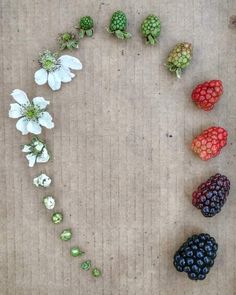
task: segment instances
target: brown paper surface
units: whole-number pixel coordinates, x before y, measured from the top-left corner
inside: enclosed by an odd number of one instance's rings
[[[0,209],[1,232],[0,237],[0,295],[44,295],[49,294],[86,295],[98,294],[111,295],[145,295],[150,294],[169,295],[231,295],[236,294],[236,229],[235,225],[236,211],[235,161],[236,153],[236,110],[235,87],[236,35],[233,28],[229,28],[229,17],[236,14],[236,0],[203,0],[119,1],[0,0],[0,37],[0,138],[1,142],[0,155],[1,166],[0,173],[1,200]],[[52,92],[47,85],[37,87],[32,76],[38,67],[37,58],[42,49],[55,49],[57,33],[71,30],[80,16],[90,14],[95,19],[95,36],[82,41],[78,51],[71,53],[82,61],[84,68],[71,83],[63,85],[60,91]],[[11,91],[16,88],[24,90],[30,98],[41,95],[51,101],[49,111],[53,114],[56,128],[42,132],[42,138],[46,139],[53,156],[52,162],[29,169],[19,145],[29,142],[29,136],[23,136],[15,128],[16,120],[8,118]],[[207,232],[214,236],[219,244],[218,256],[210,273],[205,281],[195,283],[174,269],[172,262],[173,254],[186,238],[196,232]],[[211,219],[204,218],[191,204],[191,192],[203,181],[216,172],[224,173],[230,178],[232,185],[228,201],[220,214]],[[218,158],[204,163],[194,155],[189,147],[194,136],[211,125],[220,125],[229,131],[229,143]],[[223,81],[225,90],[222,99],[210,114],[197,109],[191,101],[191,91],[194,85],[205,80],[218,78]],[[165,69],[164,64],[169,50],[179,41],[190,41],[194,47],[194,59],[182,78],[178,80]],[[160,16],[162,23],[160,42],[156,47],[147,47],[139,34],[139,26],[144,17],[151,12]],[[121,9],[126,12],[129,20],[128,30],[134,35],[128,42],[119,41],[105,31],[113,10]],[[90,258],[103,272],[103,278],[93,279],[90,274],[79,270],[82,259],[69,257],[69,248],[78,244],[87,252],[85,258]],[[62,225],[52,225],[49,214],[41,203],[43,196],[49,193],[53,194],[57,201],[57,209],[64,211],[65,219]],[[41,170],[53,177],[53,185],[47,190],[34,188],[32,180]],[[61,242],[58,237],[61,230],[68,227],[72,228],[75,237],[69,242]]]

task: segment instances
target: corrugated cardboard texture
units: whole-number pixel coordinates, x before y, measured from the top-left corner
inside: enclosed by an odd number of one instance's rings
[[[1,99],[0,118],[1,161],[0,178],[1,194],[0,217],[1,223],[0,246],[1,295],[87,294],[126,295],[168,294],[185,295],[231,295],[236,294],[236,229],[235,225],[236,211],[235,159],[236,155],[236,108],[235,89],[236,33],[228,27],[230,15],[236,14],[236,0],[178,0],[144,1],[140,0],[118,1],[1,0],[1,11],[0,58],[1,64],[0,95]],[[72,29],[79,17],[89,14],[95,18],[95,34],[93,39],[84,39],[74,55],[80,58],[84,66],[72,83],[64,84],[59,92],[52,92],[47,85],[37,87],[32,76],[38,67],[37,58],[42,49],[56,49],[56,38],[58,33]],[[50,110],[53,114],[56,127],[43,133],[53,154],[53,159],[50,163],[30,169],[20,149],[20,145],[29,141],[30,137],[21,135],[15,128],[16,121],[7,117],[11,91],[16,88],[24,89],[31,98],[38,95],[43,96],[51,101]],[[193,233],[202,231],[212,234],[219,243],[219,250],[215,265],[205,281],[196,283],[189,280],[186,275],[176,272],[172,264],[172,258],[175,251],[186,238]],[[232,189],[227,203],[220,214],[211,219],[206,219],[191,204],[191,194],[198,184],[216,172],[224,173],[231,179]],[[229,141],[219,157],[208,162],[203,162],[192,153],[189,147],[193,137],[210,125],[220,125],[229,131]],[[206,113],[196,108],[190,98],[192,88],[199,81],[217,78],[223,79],[225,93],[213,112]],[[168,72],[164,66],[166,56],[171,48],[179,41],[193,42],[194,50],[193,62],[180,81]],[[139,26],[144,17],[151,12],[160,16],[162,21],[162,32],[159,45],[152,47],[145,46],[139,32]],[[129,20],[129,31],[133,33],[133,38],[127,42],[119,41],[105,31],[113,10],[121,9],[126,12]],[[69,247],[79,244],[86,252],[86,256],[103,269],[103,277],[96,280],[87,273],[80,270],[81,259],[69,257]],[[57,198],[57,209],[64,211],[65,219],[62,225],[53,225],[50,221],[50,215],[40,202],[46,193],[51,193]],[[46,171],[53,179],[53,186],[47,191],[33,187],[31,179],[41,171]],[[61,230],[67,227],[73,228],[74,236],[71,242],[61,242],[58,237]]]

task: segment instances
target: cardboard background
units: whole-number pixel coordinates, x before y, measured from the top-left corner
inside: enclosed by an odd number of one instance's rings
[[[236,2],[232,0],[171,0],[151,1],[131,0],[127,1],[23,0],[1,0],[0,33],[0,95],[1,99],[0,118],[1,163],[0,176],[1,197],[0,212],[1,229],[0,240],[0,278],[2,295],[86,294],[127,295],[137,294],[216,295],[236,295],[236,233],[235,220],[236,216],[235,181],[236,134],[235,65],[236,34],[228,26],[229,17],[236,12]],[[95,38],[83,40],[78,51],[71,54],[81,58],[84,68],[71,83],[63,85],[60,91],[52,92],[47,85],[37,87],[32,76],[38,67],[37,56],[44,49],[56,49],[56,37],[58,33],[71,29],[79,17],[88,14],[92,15],[96,21]],[[48,130],[41,136],[46,139],[53,154],[53,162],[30,169],[20,149],[20,144],[27,143],[30,137],[21,135],[15,128],[16,121],[7,117],[11,91],[16,88],[24,89],[31,98],[39,95],[49,99],[51,103],[49,110],[53,113],[56,126],[53,131]],[[219,250],[215,265],[204,282],[192,282],[183,274],[176,272],[172,265],[172,258],[175,251],[191,233],[204,231],[213,235],[219,243]],[[198,184],[216,172],[224,173],[231,179],[232,187],[229,199],[222,212],[211,219],[206,219],[191,204],[191,194]],[[189,148],[192,138],[205,128],[218,124],[229,130],[229,143],[219,157],[206,163],[196,158]],[[219,78],[224,81],[225,93],[214,111],[207,113],[197,109],[190,100],[191,88],[201,80]],[[176,79],[162,66],[169,51],[179,41],[192,41],[194,48],[194,58],[192,64],[180,81]],[[138,31],[141,22],[148,13],[160,15],[162,22],[162,32],[159,46],[151,48],[144,45]],[[126,11],[129,21],[129,31],[133,33],[133,40],[121,43],[104,31],[113,11],[118,9]],[[78,244],[87,252],[86,257],[90,258],[105,272],[101,279],[95,280],[87,273],[81,271],[79,267],[81,260],[69,256],[69,247]],[[50,215],[40,202],[46,193],[53,193],[57,200],[57,210],[62,208],[66,218],[62,225],[55,226],[50,223]],[[53,186],[46,191],[34,188],[31,181],[41,171],[46,171],[53,179]],[[61,242],[58,238],[61,229],[72,226],[74,237],[71,242]]]

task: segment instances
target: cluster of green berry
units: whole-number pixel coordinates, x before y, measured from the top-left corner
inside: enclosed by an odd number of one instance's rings
[[[75,33],[70,32],[66,32],[59,34],[58,39],[58,43],[60,51],[61,50],[69,49],[70,50],[77,49],[79,45],[79,41],[86,36],[91,37],[93,36],[94,30],[94,24],[93,20],[91,16],[85,16],[81,18],[80,19],[78,23],[75,27],[77,29],[78,33],[78,39]]]

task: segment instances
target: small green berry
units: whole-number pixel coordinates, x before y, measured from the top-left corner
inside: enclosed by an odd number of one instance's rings
[[[84,253],[85,252],[81,251],[79,247],[74,247],[70,249],[70,252],[71,256],[76,257],[82,256]]]
[[[91,16],[85,16],[80,19],[79,24],[76,28],[78,29],[78,31],[80,39],[82,39],[85,35],[89,37],[92,37],[94,32],[94,22]]]
[[[157,16],[153,15],[149,15],[149,16],[145,18],[141,26],[141,31],[145,38],[147,44],[154,45],[157,43],[157,38],[159,37],[161,29],[161,24],[160,20]]]
[[[117,12],[114,12],[111,18],[109,27],[108,32],[109,32],[115,35],[118,39],[122,39],[122,40],[131,38],[132,36],[130,33],[126,32],[127,24],[127,18],[124,12],[120,11],[115,11]]]
[[[53,212],[52,218],[51,218],[53,223],[56,224],[58,224],[62,222],[63,220],[63,214],[59,212],[55,212],[54,214]]]
[[[71,240],[72,236],[72,234],[71,229],[65,229],[65,231],[64,229],[60,235],[60,239],[64,241],[68,241]]]
[[[97,278],[98,277],[99,277],[103,274],[101,272],[98,268],[94,268],[92,271],[92,275]]]
[[[87,271],[91,268],[91,261],[89,260],[85,261],[81,264],[81,269]]]

